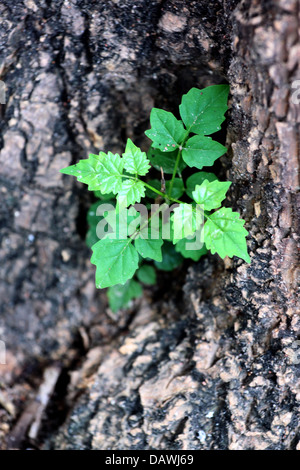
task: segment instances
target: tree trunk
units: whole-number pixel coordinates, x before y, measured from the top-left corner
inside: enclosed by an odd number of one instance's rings
[[[1,211],[0,282],[1,309],[0,338],[6,348],[6,364],[0,365],[2,389],[0,393],[0,436],[3,448],[37,447],[67,449],[299,449],[300,351],[300,324],[297,291],[297,213],[300,104],[293,87],[299,76],[299,3],[295,0],[232,0],[196,1],[174,0],[115,1],[55,0],[2,1],[0,8],[2,23],[0,27],[0,79],[6,84],[6,104],[0,105],[2,137],[0,144]],[[121,151],[128,136],[146,149],[148,144],[143,132],[147,129],[150,110],[154,105],[170,111],[176,110],[182,95],[194,86],[201,88],[228,80],[231,94],[226,133],[227,152],[216,171],[233,182],[228,203],[246,220],[251,265],[236,258],[223,261],[215,255],[202,258],[199,263],[186,263],[179,271],[159,276],[159,285],[146,291],[143,299],[113,318],[107,306],[105,292],[94,289],[94,272],[84,240],[87,229],[85,219],[91,199],[85,187],[60,174],[58,170],[98,150]],[[35,409],[34,402],[46,382],[50,388],[46,409]],[[36,419],[38,432],[31,427]]]

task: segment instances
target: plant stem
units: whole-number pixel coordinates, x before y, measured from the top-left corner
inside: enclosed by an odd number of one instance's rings
[[[181,149],[179,148],[173,172],[172,177],[169,188],[168,194],[168,198],[171,199],[171,197],[174,181],[175,178],[177,173],[178,167],[180,161],[181,153]]]
[[[187,204],[184,202],[168,196],[168,195],[158,190],[152,186],[147,183],[143,181],[138,178],[131,177],[127,175],[122,175],[122,177],[129,179],[136,180],[134,181],[139,181],[145,186],[154,192],[161,196],[165,199],[169,199],[170,201],[175,202],[179,204]]]
[[[158,190],[147,183],[144,183],[146,182],[140,180],[144,185],[145,186],[154,192],[158,194],[164,198],[166,199],[166,198],[173,202],[180,203],[178,204],[182,204],[185,203],[181,201],[170,197],[166,194]]]
[[[184,137],[182,142],[179,147],[178,152],[176,159],[174,168],[171,181],[170,184],[168,194],[168,198],[171,199],[171,197],[174,181],[175,178],[177,173],[180,160],[181,156],[182,150],[187,139],[189,135],[190,130],[187,130]]]

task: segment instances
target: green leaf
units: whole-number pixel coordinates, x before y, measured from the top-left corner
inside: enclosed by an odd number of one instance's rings
[[[178,149],[172,152],[162,152],[158,149],[151,147],[148,151],[147,156],[154,168],[158,170],[162,167],[165,174],[173,174],[174,169],[177,155],[178,153]],[[181,157],[178,167],[177,173],[180,175],[184,168],[187,166]]]
[[[173,186],[172,190],[172,194],[169,196],[175,199],[179,199],[183,194],[185,190],[183,180],[180,178],[174,178]],[[170,181],[166,181],[166,193],[168,194],[169,189],[170,185]]]
[[[209,137],[195,135],[188,140],[185,145],[182,151],[182,157],[186,164],[191,167],[195,167],[201,169],[205,166],[212,166],[215,160],[224,154],[228,150],[223,145],[213,140]]]
[[[153,141],[152,146],[159,149],[163,152],[171,152],[181,144],[184,138],[185,134],[185,130],[182,121],[177,120],[173,114],[169,112],[159,109],[153,108],[151,112],[150,117],[151,129],[145,132],[146,136],[150,138]]]
[[[103,215],[97,215],[97,213],[98,207],[103,206],[104,210],[107,205],[115,206],[115,201],[113,200],[109,200],[105,201],[98,201],[92,204],[89,209],[87,215],[87,221],[89,226],[96,226],[100,219],[104,217]]]
[[[243,226],[245,221],[239,218],[239,214],[233,211],[229,208],[222,208],[210,215],[204,226],[204,237],[207,248],[211,250],[212,254],[218,253],[221,258],[225,258],[225,256],[231,257],[235,255],[243,259],[248,263],[250,263],[250,258],[247,252],[246,237],[248,233],[246,229]]]
[[[77,177],[77,181],[87,184],[89,190],[100,190],[100,177],[99,172],[102,165],[102,161],[105,155],[102,151],[99,155],[89,154],[89,158],[81,160],[75,164],[60,170],[61,173]]]
[[[162,261],[162,246],[164,242],[161,238],[155,239],[150,239],[150,229],[148,230],[142,230],[139,235],[135,240],[135,247],[139,253],[143,258],[150,258],[157,261]],[[149,236],[147,238],[147,232]]]
[[[96,201],[98,202],[93,203],[90,207],[87,214],[87,222],[89,226],[94,226],[95,228],[100,219],[100,216],[97,216],[96,213],[99,205],[103,204],[102,203],[101,201]]]
[[[195,262],[199,261],[200,258],[207,253],[207,249],[204,243],[201,249],[188,249],[189,245],[196,242],[195,241],[195,237],[192,239],[187,239],[187,238],[179,240],[177,244],[175,246],[175,250],[181,254],[184,258],[188,258],[194,260]]]
[[[126,205],[128,206],[140,202],[141,198],[145,196],[145,187],[143,183],[141,181],[128,179],[128,180],[123,181],[121,188],[119,191],[118,196],[122,198],[126,198],[127,203]]]
[[[194,234],[196,230],[198,230],[203,222],[203,215],[201,210],[197,207],[193,207],[192,204],[180,204],[176,207],[175,207],[173,215],[171,217],[173,224],[173,242],[176,243],[180,239],[185,238]]]
[[[139,258],[138,254],[132,243],[132,239],[115,239],[103,238],[96,243],[92,248],[93,254],[91,258],[91,263],[96,265],[96,287],[99,288],[109,287],[118,284],[124,284],[128,279],[132,278],[138,266]]]
[[[147,181],[148,184],[154,188],[160,191],[161,191],[161,183],[158,179],[155,179]],[[158,195],[157,193],[148,188],[146,188],[146,196],[149,198],[155,199]]]
[[[123,154],[124,166],[127,172],[131,174],[134,174],[143,176],[147,174],[150,168],[150,164],[148,159],[146,157],[146,153],[141,151],[130,139],[128,139],[125,151]]]
[[[208,180],[204,180],[204,181],[201,185],[197,185],[193,193],[193,197],[196,203],[204,206],[204,210],[211,211],[209,210],[215,209],[221,206],[221,202],[225,199],[226,193],[230,186],[232,182],[221,182],[217,181],[209,182]]]
[[[183,194],[185,189],[184,186],[183,180],[180,178],[174,178],[174,180],[171,197],[175,199],[179,199]],[[161,191],[161,182],[158,180],[150,180],[149,179],[148,184]],[[155,198],[157,197],[157,193],[153,192],[148,187],[146,190],[146,194],[148,197]],[[166,189],[165,193],[168,194],[168,192],[170,185],[170,181],[165,181]]]
[[[114,194],[112,193],[102,194],[100,190],[96,191],[94,191],[94,193],[95,197],[96,197],[102,200],[103,201],[108,201],[114,197]]]
[[[229,85],[214,85],[203,89],[192,88],[187,94],[182,96],[182,103],[179,107],[181,117],[189,132],[192,132],[201,135],[209,135],[219,130],[222,123],[225,119],[224,114],[228,108],[227,104],[229,89]]]
[[[129,279],[123,286],[119,284],[114,286],[109,287],[107,292],[109,303],[110,309],[115,313],[122,308],[127,307],[131,300],[141,297],[142,293],[143,293],[141,285],[133,279]]]
[[[165,271],[172,271],[176,268],[182,264],[183,260],[182,256],[177,252],[175,250],[174,246],[169,242],[165,242],[162,249],[162,261],[160,262],[155,261],[154,263],[157,269]]]
[[[99,239],[97,236],[96,232],[96,228],[94,227],[90,227],[88,230],[86,235],[85,242],[88,248],[90,248],[96,243],[100,240]]]
[[[87,220],[89,227],[89,229],[87,233],[85,241],[86,241],[86,245],[90,248],[97,242],[99,241],[99,237],[97,236],[96,229],[99,222],[101,220],[104,218],[104,215],[96,215],[99,206],[108,205],[114,206],[115,202],[111,200],[107,200],[109,201],[98,201],[93,204],[92,205],[89,210],[87,214]]]
[[[109,212],[105,214],[105,220],[111,228],[110,232],[114,235],[107,235],[107,238],[125,239],[133,234],[138,228],[140,224],[139,214],[133,206],[128,209],[118,203],[116,209]]]
[[[142,265],[137,271],[136,275],[137,275],[138,280],[144,284],[149,285],[155,285],[156,281],[156,273],[154,267],[149,265]]]
[[[123,181],[122,176],[123,174],[124,162],[118,154],[113,154],[109,151],[106,157],[101,159],[101,164],[99,168],[99,178],[101,183],[100,190],[103,193],[112,193],[116,194],[121,189]],[[105,155],[102,151],[101,154]]]
[[[209,181],[210,182],[217,180],[217,178],[213,173],[203,172],[197,172],[190,176],[186,181],[186,191],[187,195],[191,198],[193,198],[192,192],[195,190],[196,185],[201,185],[205,179]]]

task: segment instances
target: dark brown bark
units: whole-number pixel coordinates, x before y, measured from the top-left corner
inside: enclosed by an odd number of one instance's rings
[[[13,3],[4,0],[1,5],[0,49],[2,60],[0,77],[7,85],[7,104],[1,107],[1,201],[0,292],[1,298],[0,337],[7,345],[7,366],[0,365],[4,388],[0,395],[0,433],[3,448],[28,445],[28,419],[44,372],[51,364],[62,370],[58,386],[50,401],[35,446],[46,440],[46,447],[86,449],[299,449],[299,414],[300,386],[297,346],[300,325],[297,286],[299,232],[297,222],[299,135],[299,104],[292,103],[292,82],[299,78],[299,5],[297,0],[233,1],[89,1],[29,0]],[[121,151],[128,136],[146,148],[147,140],[143,135],[152,105],[175,111],[182,95],[193,86],[201,87],[226,81],[231,85],[231,96],[226,135],[227,153],[215,170],[233,182],[228,203],[246,219],[251,264],[210,256],[195,264],[186,263],[180,271],[159,277],[160,285],[148,291],[132,308],[111,319],[103,292],[96,292],[84,236],[86,231],[85,214],[91,200],[85,188],[59,173],[59,169],[98,149]],[[67,389],[68,372],[72,379]],[[70,416],[63,425],[70,406]]]

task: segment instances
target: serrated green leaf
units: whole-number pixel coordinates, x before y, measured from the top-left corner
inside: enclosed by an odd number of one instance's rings
[[[213,173],[203,172],[197,172],[190,176],[186,181],[186,191],[187,195],[191,198],[193,198],[192,192],[195,190],[196,185],[201,185],[206,178],[209,182],[211,182],[217,180],[217,178]]]
[[[125,151],[125,153],[123,153],[124,167],[128,173],[143,176],[147,174],[150,168],[150,163],[146,156],[146,153],[141,151],[130,139],[128,139]]]
[[[122,198],[126,198],[127,203],[125,204],[128,206],[140,202],[141,198],[145,196],[145,187],[143,183],[141,181],[137,180],[128,179],[123,181],[121,188],[119,191],[118,196]]]
[[[227,104],[229,89],[229,85],[215,85],[202,89],[192,88],[187,94],[182,96],[182,103],[179,107],[181,117],[188,131],[201,135],[209,135],[219,130],[222,123],[225,119],[224,114],[228,108]]]
[[[174,246],[169,242],[165,242],[162,248],[162,261],[160,262],[155,261],[154,264],[155,265],[157,269],[164,271],[172,271],[182,264],[183,260],[183,258],[180,253],[176,252]]]
[[[183,180],[180,178],[174,178],[174,180],[171,197],[175,199],[179,199],[183,194],[185,189],[184,186]],[[149,180],[148,183],[151,186],[161,191],[161,182],[158,180]],[[156,198],[158,194],[148,188],[146,188],[146,195],[151,198]],[[165,184],[166,187],[165,194],[168,194],[169,189],[170,185],[170,181],[166,181]]]
[[[103,194],[110,193],[117,194],[120,190],[122,186],[123,180],[122,176],[123,174],[124,162],[118,154],[113,154],[109,151],[106,158],[102,158],[101,163],[99,167],[99,178],[101,185],[100,190]]]
[[[162,152],[158,149],[151,147],[148,151],[147,156],[154,168],[158,170],[162,167],[165,174],[173,174],[174,169],[177,155],[178,155],[178,149],[172,152]],[[184,168],[187,166],[181,157],[179,163],[177,173],[180,175]]]
[[[196,230],[198,230],[203,222],[203,213],[199,207],[193,207],[192,204],[179,204],[174,210],[174,212],[171,217],[172,222],[173,236],[173,242],[176,243],[180,239],[185,238],[194,234]]]
[[[226,193],[230,186],[232,182],[223,182],[217,181],[209,182],[208,180],[204,180],[204,181],[201,185],[197,185],[195,189],[192,194],[193,194],[193,198],[197,204],[200,204],[204,206],[204,210],[211,211],[209,210],[215,209],[221,206],[221,202],[225,199]]]
[[[100,155],[89,154],[89,158],[81,160],[75,164],[60,170],[61,173],[77,177],[77,181],[87,184],[89,190],[100,190],[100,177],[99,173],[102,165],[102,161],[105,155],[101,151]]]
[[[229,208],[222,208],[210,215],[204,226],[204,234],[206,247],[211,250],[212,254],[218,253],[221,258],[236,256],[237,256],[243,259],[248,263],[250,263],[250,258],[247,252],[246,237],[248,233],[246,229],[243,226],[245,221],[239,218],[239,214],[233,211]]]
[[[96,265],[96,288],[103,288],[112,286],[116,284],[124,284],[128,279],[132,278],[138,266],[139,259],[138,252],[132,244],[132,239],[115,239],[103,238],[96,243],[92,248],[93,254],[91,258],[91,263]]]
[[[184,258],[188,258],[194,260],[195,262],[199,261],[200,258],[207,253],[207,249],[204,243],[201,249],[190,249],[192,244],[195,244],[195,237],[192,239],[187,239],[187,238],[179,240],[177,244],[175,246],[175,250],[181,254]]]
[[[182,151],[182,157],[186,164],[191,167],[195,167],[201,169],[205,166],[212,166],[217,158],[223,155],[228,150],[223,145],[213,140],[209,137],[195,135],[188,140],[185,145]]]
[[[155,270],[153,266],[147,265],[143,265],[138,269],[136,274],[139,281],[147,285],[155,285],[156,281],[156,274]]]
[[[162,246],[164,242],[161,238],[155,239],[150,238],[150,230],[145,231],[140,232],[140,236],[135,239],[135,247],[139,253],[143,258],[150,258],[157,261],[162,261]],[[146,233],[149,233],[149,237],[145,239]]]
[[[185,130],[182,121],[177,120],[173,114],[169,112],[159,109],[153,108],[151,112],[150,117],[151,129],[145,132],[146,136],[150,138],[153,141],[152,146],[159,149],[163,152],[171,152],[180,145],[184,138],[185,134]]]
[[[133,279],[129,279],[123,286],[119,284],[114,286],[109,287],[107,292],[109,303],[111,309],[115,314],[119,310],[123,308],[127,307],[131,300],[141,297],[143,291],[141,285]]]

